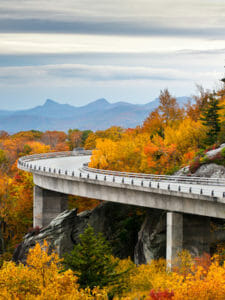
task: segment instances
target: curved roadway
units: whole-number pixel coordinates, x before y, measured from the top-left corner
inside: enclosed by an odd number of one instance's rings
[[[65,153],[54,153],[39,155],[29,156],[21,158],[18,163],[18,168],[35,173],[45,172],[46,176],[49,172],[52,176],[54,173],[58,176],[79,177],[101,181],[104,181],[114,183],[121,183],[127,185],[148,187],[166,190],[177,191],[190,194],[196,194],[219,198],[224,198],[225,196],[225,180],[216,178],[202,178],[179,176],[161,176],[146,174],[140,174],[120,172],[112,172],[84,167],[90,160],[91,155],[79,154],[75,155],[70,152]],[[225,201],[221,199],[224,203]]]

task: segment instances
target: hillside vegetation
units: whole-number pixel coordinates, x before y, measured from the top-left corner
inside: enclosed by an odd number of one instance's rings
[[[125,129],[115,126],[108,129],[94,132],[89,130],[83,131],[71,128],[67,133],[60,131],[31,131],[21,132],[11,135],[4,131],[0,132],[0,245],[2,267],[0,273],[1,299],[106,299],[110,297],[116,299],[162,299],[225,299],[225,276],[224,253],[223,248],[219,249],[219,254],[211,258],[206,255],[201,258],[191,258],[189,254],[184,251],[178,258],[178,268],[171,272],[167,270],[165,260],[154,261],[147,265],[136,266],[129,260],[119,260],[107,254],[107,264],[113,267],[110,274],[112,279],[116,273],[118,281],[104,280],[105,284],[90,289],[90,284],[79,286],[79,280],[82,276],[82,268],[64,271],[63,263],[56,254],[47,254],[47,243],[42,248],[39,244],[29,253],[27,266],[19,265],[7,261],[25,233],[32,228],[33,183],[31,174],[18,170],[16,166],[18,158],[24,155],[56,151],[67,151],[77,147],[83,147],[87,149],[94,149],[90,164],[90,167],[124,171],[163,174],[172,174],[184,165],[191,165],[190,172],[194,172],[200,165],[213,162],[225,165],[225,154],[223,150],[214,157],[206,157],[205,152],[225,142],[225,89],[214,92],[206,91],[199,87],[199,95],[195,97],[195,103],[189,103],[184,107],[180,107],[174,97],[166,90],[161,91],[159,99],[159,105],[147,118],[142,125],[132,129]],[[97,205],[99,201],[70,197],[70,207],[78,207],[79,211],[92,208]],[[94,253],[90,260],[97,257]]]
[[[122,131],[118,129],[113,132],[109,135],[104,137],[99,136],[98,133],[92,133],[88,138],[85,145],[88,148],[97,148],[93,152],[90,167],[133,172],[164,174],[172,174],[181,167],[188,164],[195,164],[193,171],[202,163],[211,162],[203,159],[204,153],[208,150],[216,147],[220,144],[225,142],[225,90],[223,89],[212,93],[199,88],[199,95],[194,97],[195,101],[193,104],[189,103],[184,107],[180,108],[175,98],[171,96],[168,90],[161,91],[159,99],[160,101],[158,108],[153,111],[144,122],[142,126]],[[217,161],[223,163],[224,157],[217,157]]]

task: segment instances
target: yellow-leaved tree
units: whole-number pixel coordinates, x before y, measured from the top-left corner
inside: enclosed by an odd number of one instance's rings
[[[45,240],[43,244],[44,245],[36,244],[35,248],[30,250],[27,259],[27,265],[21,264],[17,265],[13,262],[5,262],[0,270],[0,288],[1,290],[0,299],[33,299],[37,300],[52,299],[78,300],[79,299],[107,299],[104,290],[100,291],[96,289],[92,291],[79,289],[79,285],[77,283],[77,277],[72,274],[74,273],[70,270],[62,272],[61,260],[55,252],[48,254],[49,250],[47,242]]]

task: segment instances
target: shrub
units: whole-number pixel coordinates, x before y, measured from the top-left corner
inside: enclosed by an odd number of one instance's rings
[[[192,174],[196,172],[199,167],[201,166],[200,159],[201,158],[197,157],[190,163],[190,171]]]
[[[150,296],[151,298],[149,299],[156,300],[164,300],[164,299],[166,300],[173,299],[174,295],[174,292],[173,291],[169,292],[168,290],[161,291],[160,289],[159,291],[151,290],[150,292]]]
[[[220,151],[222,152],[220,152],[222,157],[225,158],[225,147]]]
[[[206,155],[202,157],[201,156],[200,160],[199,160],[201,165],[204,164],[209,163],[210,160],[208,156]]]

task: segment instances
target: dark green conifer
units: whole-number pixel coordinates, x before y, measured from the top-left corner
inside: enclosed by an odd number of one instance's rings
[[[108,285],[112,285],[116,284],[118,280],[121,275],[116,272],[116,268],[119,262],[119,259],[112,260],[111,248],[110,248],[109,244],[105,239],[99,232],[96,236],[93,229],[89,224],[84,233],[80,235],[80,243],[74,247],[74,248],[70,253],[65,255],[64,262],[66,269],[71,269],[78,278],[78,282],[83,289],[87,287],[92,288],[98,286],[101,288]]]
[[[217,142],[218,138],[218,134],[220,130],[221,126],[219,118],[219,111],[221,108],[219,105],[219,101],[217,97],[215,95],[211,94],[209,97],[201,116],[200,120],[201,120],[203,125],[207,127],[205,144],[207,145],[211,145]]]

